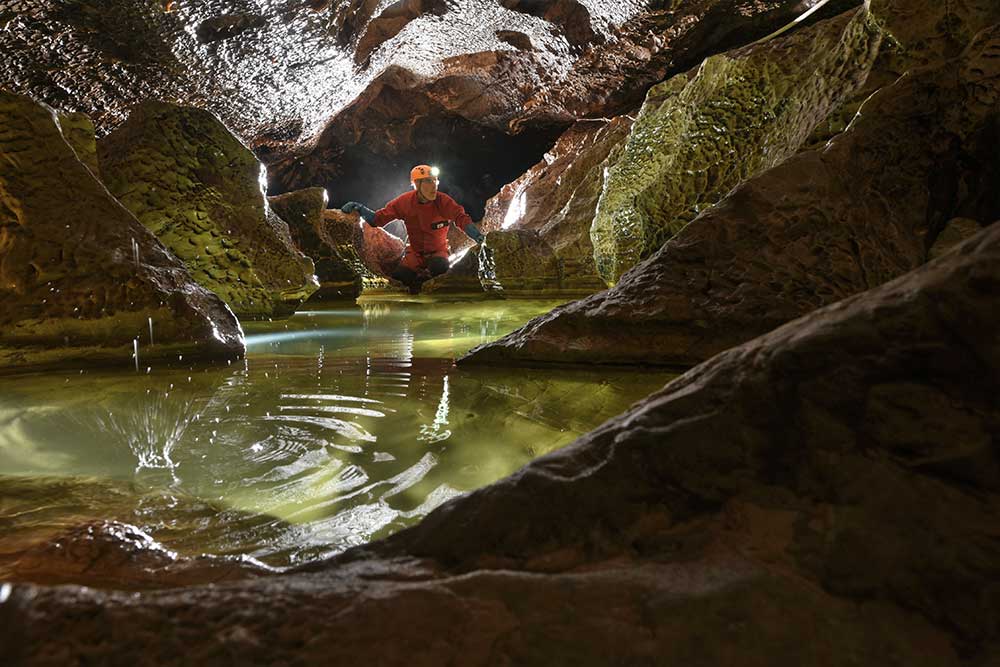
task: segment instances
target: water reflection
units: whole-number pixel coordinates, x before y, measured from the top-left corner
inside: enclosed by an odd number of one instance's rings
[[[495,481],[541,454],[564,445],[665,382],[662,374],[614,375],[564,371],[468,371],[455,368],[452,360],[470,347],[502,335],[555,304],[540,302],[492,302],[468,304],[378,303],[337,310],[304,312],[285,322],[248,325],[248,358],[240,365],[179,370],[154,369],[149,374],[89,373],[68,376],[38,375],[0,379],[0,521],[8,529],[0,540],[0,551],[88,518],[110,518],[138,525],[170,548],[185,553],[247,554],[278,566],[329,555],[407,526],[453,496]],[[95,492],[76,491],[55,510],[31,512],[32,496],[40,503],[66,484],[61,479]]]

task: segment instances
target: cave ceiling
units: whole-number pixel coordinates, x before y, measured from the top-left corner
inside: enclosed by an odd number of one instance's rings
[[[377,203],[405,184],[405,171],[413,162],[435,161],[454,176],[451,189],[481,212],[481,203],[536,162],[562,131],[579,118],[615,115],[637,109],[649,87],[670,74],[695,66],[705,56],[761,37],[816,5],[819,0],[696,0],[684,3],[661,0],[194,0],[4,0],[0,7],[0,86],[29,95],[58,109],[87,113],[102,137],[126,120],[131,106],[150,98],[208,109],[241,137],[271,169],[271,193],[341,181],[330,201],[366,197]],[[860,3],[856,0],[832,0],[825,9],[826,16]],[[373,185],[369,174],[373,166],[399,177]]]

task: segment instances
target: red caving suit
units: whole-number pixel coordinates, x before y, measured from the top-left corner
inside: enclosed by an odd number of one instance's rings
[[[401,264],[415,272],[425,268],[427,260],[434,256],[449,258],[448,236],[449,222],[454,221],[459,228],[463,229],[473,221],[461,205],[449,196],[439,191],[434,201],[424,203],[420,203],[416,190],[399,195],[376,213],[374,226],[381,227],[397,218],[403,221],[408,235],[408,241]]]

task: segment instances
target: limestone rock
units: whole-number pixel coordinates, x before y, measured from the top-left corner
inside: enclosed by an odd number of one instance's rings
[[[151,101],[140,105],[125,124],[99,142],[99,163],[108,189],[188,267],[197,282],[219,295],[240,317],[261,318],[287,316],[317,288],[312,262],[293,247],[287,225],[269,210],[263,191],[264,170],[250,151],[211,114],[198,109]]]
[[[149,534],[134,526],[112,521],[97,521],[70,529],[63,534],[27,550],[20,555],[14,567],[18,580],[51,585],[86,582],[88,586],[122,589],[141,589],[166,588],[235,580],[273,573],[273,569],[251,559],[204,556],[192,559],[180,557],[157,542]]]
[[[870,98],[850,127],[821,150],[804,152],[735,189],[725,200],[693,221],[651,258],[631,270],[614,289],[559,308],[500,340],[473,351],[464,363],[531,362],[551,361],[691,365],[821,306],[881,284],[921,264],[941,225],[957,215],[988,221],[1000,218],[990,175],[997,173],[998,165],[991,137],[997,136],[995,108],[1000,98],[1000,68],[992,54],[1000,47],[1000,34],[986,30],[962,57],[911,73]]]
[[[134,341],[139,340],[141,363],[183,355],[187,358],[236,358],[244,352],[242,330],[232,313],[218,297],[195,283],[186,269],[94,177],[62,134],[54,111],[27,98],[0,91],[0,266],[0,369],[71,363],[132,363]],[[149,340],[150,320],[155,331],[153,342]]]
[[[515,230],[498,230],[489,233],[484,244],[485,251],[490,257],[490,268],[481,272],[481,279],[487,290],[500,290],[506,295],[526,296],[559,293],[561,285],[561,264],[552,247],[534,230],[519,229]]]
[[[268,198],[269,205],[281,219],[288,223],[293,243],[304,254],[313,260],[320,286],[319,290],[310,297],[312,301],[333,299],[354,298],[360,294],[362,280],[357,267],[320,238],[320,231],[323,227],[327,201],[327,191],[321,187],[304,190]]]
[[[536,460],[511,477],[442,505],[413,529],[286,575],[140,595],[75,587],[5,586],[0,605],[0,637],[12,665],[48,665],[76,661],[162,664],[168,655],[208,663],[220,655],[238,663],[505,664],[784,664],[884,666],[888,657],[910,667],[993,665],[1000,654],[996,581],[1000,579],[1000,552],[995,539],[1000,473],[994,443],[999,433],[1000,326],[995,315],[1000,287],[1000,225],[994,225],[947,255],[882,287],[815,313],[708,361],[568,447]],[[920,417],[920,428],[894,429],[902,421]]]
[[[499,194],[488,202],[481,226],[483,230],[510,229],[534,230],[553,250],[559,261],[558,290],[563,293],[589,294],[603,289],[607,286],[597,274],[590,235],[590,229],[603,183],[606,165],[617,160],[632,123],[631,117],[621,116],[609,121],[599,120],[580,122],[565,132],[541,161],[517,180],[504,187]]]
[[[100,173],[98,165],[95,128],[89,117],[81,113],[58,112],[58,123],[64,138],[74,151],[80,161],[89,169],[95,177],[100,178]]]
[[[480,296],[486,291],[480,277],[480,263],[481,251],[479,247],[474,246],[458,253],[452,253],[460,256],[450,267],[447,273],[424,282],[421,288],[421,293],[440,295],[457,295]],[[489,293],[493,294],[495,290],[490,289]]]
[[[610,168],[591,231],[598,273],[610,284],[616,283],[624,272],[659,249],[663,243],[706,208],[718,202],[734,186],[793,155],[821,121],[864,82],[880,46],[880,35],[862,10],[817,25],[793,35],[744,50],[707,58],[697,71],[671,79],[651,89],[619,161]]]
[[[371,289],[386,290],[389,286],[388,276],[396,269],[403,254],[405,244],[398,238],[388,233],[383,228],[375,228],[362,223],[358,214],[345,214],[336,209],[323,211],[323,226],[318,230],[319,236],[328,247],[333,248],[343,264],[355,274],[360,293]]]

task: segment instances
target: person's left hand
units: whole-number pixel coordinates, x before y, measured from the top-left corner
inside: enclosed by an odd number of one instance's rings
[[[482,245],[485,237],[474,223],[470,223],[465,226],[464,231],[477,245]]]

